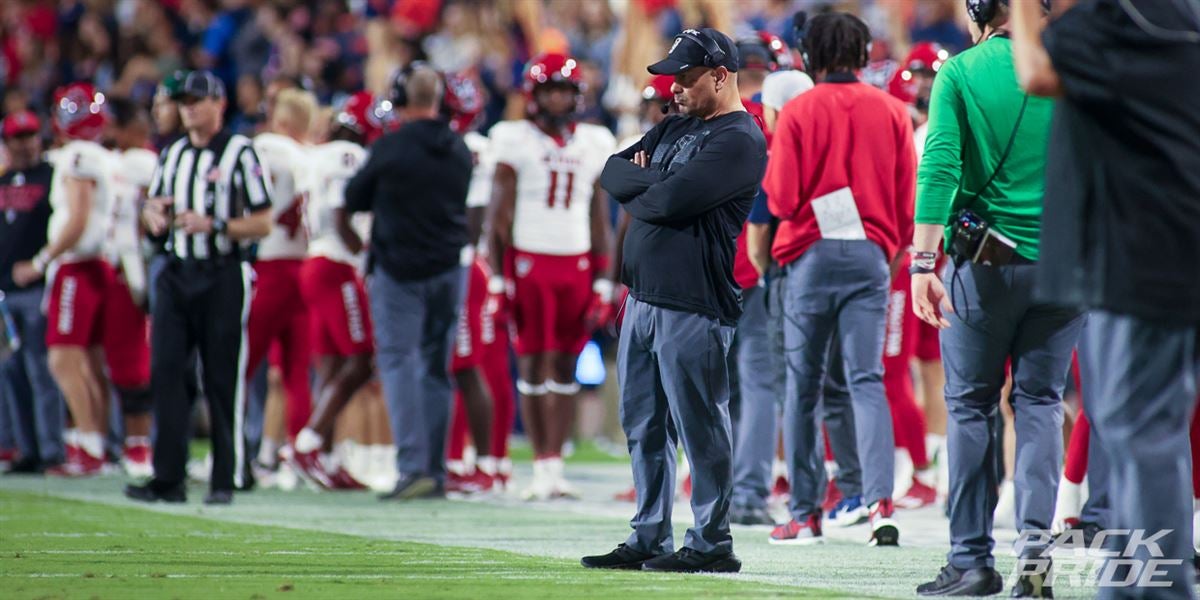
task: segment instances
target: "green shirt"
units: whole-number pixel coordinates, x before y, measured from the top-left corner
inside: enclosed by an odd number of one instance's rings
[[[1025,96],[1016,80],[1010,40],[1005,37],[994,37],[946,61],[938,73],[931,92],[927,140],[919,168],[915,223],[948,225],[951,215],[966,207],[980,215],[1001,233],[1017,243],[1016,253],[1030,260],[1038,260],[1047,144],[1053,101],[1030,96],[1011,150],[1001,169],[985,190],[979,190],[992,176],[1016,127]]]

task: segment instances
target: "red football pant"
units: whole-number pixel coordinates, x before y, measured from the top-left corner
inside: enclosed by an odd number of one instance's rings
[[[246,377],[250,376],[259,366],[275,341],[281,345],[280,362],[286,398],[286,426],[289,438],[293,438],[307,423],[311,415],[312,407],[310,384],[310,370],[311,352],[309,336],[310,324],[306,308],[302,298],[299,276],[302,260],[281,260],[258,261],[254,266],[256,278],[248,325],[249,354]]]
[[[1071,483],[1080,484],[1086,475],[1088,464],[1090,425],[1084,409],[1084,394],[1082,386],[1077,350],[1072,355],[1071,371],[1080,399],[1080,410],[1072,430],[1064,462],[1064,478]]]
[[[513,249],[510,253],[511,260],[506,261],[515,289],[511,310],[516,327],[516,353],[521,356],[555,352],[577,355],[583,350],[591,334],[587,329],[585,321],[593,299],[591,258],[589,254],[557,256],[529,253]]]
[[[111,266],[100,258],[61,263],[53,272],[46,304],[47,319],[46,346],[75,346],[87,348],[101,345],[104,337],[104,306],[109,287],[115,276]]]
[[[911,309],[909,300],[911,277],[908,272],[908,259],[906,259],[892,280],[887,307],[883,363],[884,367],[884,386],[892,417],[896,446],[907,451],[915,467],[920,468],[928,466],[928,460],[925,439],[926,426],[923,412],[916,402],[911,363],[916,351],[919,320]]]
[[[479,367],[493,399],[492,444],[490,451],[486,453],[477,448],[479,454],[502,458],[508,457],[508,438],[515,423],[516,409],[515,389],[513,384],[509,348],[508,320],[503,312],[503,301],[498,297],[489,295],[484,303],[480,326]],[[447,447],[447,460],[461,460],[469,431],[461,394],[456,392],[451,421],[450,438]]]

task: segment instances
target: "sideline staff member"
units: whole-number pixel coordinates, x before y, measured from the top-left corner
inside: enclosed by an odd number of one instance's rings
[[[166,235],[166,252],[171,260],[152,283],[156,300],[152,306],[151,377],[157,433],[153,455],[155,477],[143,485],[126,487],[125,495],[138,501],[186,502],[185,486],[191,407],[184,381],[193,374],[185,368],[194,349],[202,364],[204,388],[212,416],[213,464],[207,504],[230,504],[233,489],[250,486],[241,425],[245,402],[246,324],[251,298],[249,253],[243,242],[264,237],[271,230],[270,191],[249,139],[221,128],[226,99],[223,84],[208,71],[190,72],[179,89],[181,119],[188,134],[163,150],[142,217],[150,235]]]
[[[765,140],[760,128],[742,106],[737,85],[737,51],[731,39],[715,29],[687,30],[677,35],[667,58],[648,67],[651,74],[675,76],[672,91],[683,115],[668,117],[634,145],[609,159],[600,183],[632,217],[623,248],[622,280],[629,288],[618,351],[622,425],[629,441],[638,508],[631,524],[635,532],[612,553],[582,558],[583,567],[692,572],[738,572],[742,564],[733,553],[728,516],[732,491],[732,454],[727,361],[734,326],[741,314],[741,291],[732,277],[736,242],[759,186],[766,164]],[[677,435],[692,468],[694,527],[688,530],[684,547],[674,553],[671,520]]]
[[[1017,529],[1023,533],[1050,530],[1062,451],[1063,395],[1072,352],[1084,320],[1078,309],[1038,301],[1033,292],[1043,207],[1046,135],[1053,103],[1023,95],[1013,73],[1007,1],[967,2],[972,30],[981,42],[945,62],[932,88],[927,142],[919,172],[912,284],[913,309],[919,318],[939,329],[946,381],[950,486],[949,505],[951,548],[946,565],[934,580],[917,588],[920,595],[988,595],[1000,592],[1004,582],[994,567],[993,512],[997,502],[996,455],[996,416],[1007,361],[1011,356],[1012,398],[1018,444],[1016,449]],[[1014,582],[1012,597],[1050,597],[1051,589],[1044,573],[1029,572]],[[945,247],[955,262],[943,285],[934,271],[938,247],[944,235],[950,240]],[[1017,545],[1021,565],[1041,563],[1046,543]],[[961,224],[970,220],[990,226],[975,243]]]
[[[1170,587],[1100,587],[1100,598],[1194,598],[1188,427],[1195,407],[1200,321],[1200,233],[1200,118],[1195,101],[1200,92],[1200,6],[1195,2],[1147,2],[1136,0],[1093,0],[1079,3],[1048,24],[1042,42],[1038,37],[1042,16],[1020,2],[1014,4],[1014,58],[1022,86],[1032,94],[1060,97],[1052,123],[1047,165],[1045,232],[1037,292],[1046,299],[1091,308],[1080,354],[1085,373],[1096,373],[1086,405],[1101,451],[1108,451],[1113,517],[1108,527],[1165,534],[1155,547],[1145,543],[1123,559],[1160,561],[1153,582],[1170,582]],[[1055,12],[1067,8],[1054,1]]]

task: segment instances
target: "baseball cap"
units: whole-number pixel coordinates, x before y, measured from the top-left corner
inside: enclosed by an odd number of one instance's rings
[[[8,115],[4,118],[0,129],[4,138],[9,138],[24,135],[36,133],[40,131],[40,122],[36,115],[32,112],[27,110],[22,110]]]
[[[761,100],[763,105],[778,111],[789,101],[800,94],[814,88],[814,83],[810,76],[800,71],[790,70],[773,72],[765,78],[762,85]]]
[[[223,82],[210,72],[201,70],[188,73],[182,80],[172,98],[179,99],[186,97],[201,98],[225,98],[225,88]]]
[[[700,30],[686,29],[675,37],[666,58],[647,67],[649,72],[656,75],[674,75],[692,67],[701,66],[713,68],[722,66],[733,72],[738,71],[738,48],[730,38],[716,29],[706,28]],[[718,53],[725,55],[718,59]]]
[[[188,72],[181,70],[175,70],[164,78],[156,88],[155,95],[174,99]]]

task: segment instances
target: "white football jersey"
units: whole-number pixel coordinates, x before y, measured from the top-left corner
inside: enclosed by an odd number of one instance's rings
[[[54,167],[50,193],[50,200],[53,211],[48,227],[48,240],[57,240],[63,233],[69,219],[69,203],[66,187],[67,177],[89,180],[95,182],[90,212],[84,231],[75,246],[61,255],[60,260],[67,262],[94,258],[101,255],[109,226],[113,189],[113,155],[98,143],[82,140],[73,140],[49,155]]]
[[[139,208],[146,190],[151,184],[158,162],[156,153],[142,148],[132,148],[123,152],[116,150],[112,151],[113,168],[112,177],[113,191],[105,253],[110,262],[117,264],[122,256],[137,256],[140,251],[138,228]]]
[[[358,266],[362,257],[351,252],[346,246],[337,231],[334,210],[344,206],[344,190],[349,179],[366,163],[367,151],[358,145],[348,141],[332,141],[313,148],[309,154],[309,166],[303,188],[306,205],[306,222],[308,227],[309,243],[308,254]],[[361,217],[370,218],[364,212],[353,216],[352,223],[361,236],[365,229],[369,230],[369,221],[364,229]]]
[[[490,139],[477,132],[473,131],[464,135],[464,141],[471,152],[474,160],[474,165],[467,200],[467,208],[473,208],[488,207],[490,200],[495,163],[495,159],[490,152]]]
[[[513,246],[522,251],[553,255],[571,255],[587,253],[591,248],[590,213],[594,184],[616,145],[614,137],[605,127],[578,123],[572,136],[562,145],[528,120],[500,122],[490,132],[491,149],[497,162],[511,166],[517,174],[517,194],[513,228]]]
[[[307,250],[307,235],[305,230],[303,200],[300,195],[298,180],[302,178],[309,167],[307,155],[302,145],[291,138],[273,133],[261,133],[253,139],[253,147],[259,158],[272,188],[271,209],[274,222],[270,234],[259,242],[257,257],[261,260],[284,259],[300,259],[305,257]]]

